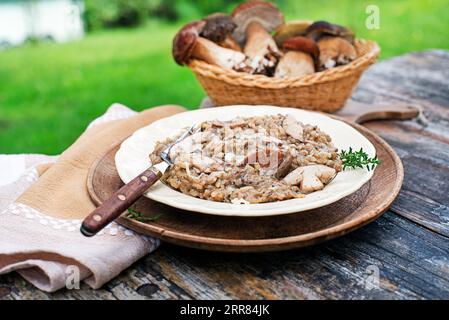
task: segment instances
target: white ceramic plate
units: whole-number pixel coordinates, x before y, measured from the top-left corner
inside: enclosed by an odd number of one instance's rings
[[[342,121],[335,120],[322,114],[298,109],[267,106],[251,106],[241,105],[204,109],[181,113],[157,121],[136,131],[133,135],[123,142],[115,157],[116,166],[120,177],[126,184],[152,164],[148,156],[153,150],[156,142],[176,135],[184,128],[203,121],[217,119],[222,120],[230,120],[238,116],[245,117],[260,115],[291,114],[298,120],[306,124],[316,125],[322,130],[331,136],[333,144],[340,150],[346,150],[350,147],[357,150],[361,148],[372,158],[376,153],[375,147],[362,134]],[[277,215],[298,212],[328,205],[356,191],[366,183],[372,176],[374,172],[364,169],[341,171],[333,181],[322,190],[307,195],[303,198],[260,204],[238,204],[224,203],[205,200],[186,195],[169,187],[159,181],[146,192],[145,196],[156,201],[181,209],[209,214],[229,216],[244,216],[248,217]]]

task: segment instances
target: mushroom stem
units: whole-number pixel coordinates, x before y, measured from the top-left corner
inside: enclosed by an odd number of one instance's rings
[[[253,21],[247,26],[246,33],[247,41],[244,50],[245,55],[249,58],[249,63],[251,67],[251,72],[257,74],[272,75],[280,55],[279,50],[274,40],[264,27],[258,21]]]
[[[224,48],[205,38],[199,37],[197,40],[194,48],[192,54],[193,57],[215,65],[220,66],[224,68],[233,68],[245,61],[246,57],[243,53],[230,49]]]
[[[246,44],[244,47],[244,53],[248,56],[251,72],[256,74],[273,75],[275,67],[281,54],[275,42],[269,33],[284,23],[284,17],[278,8],[270,2],[259,0],[251,0],[241,4],[234,9],[232,16],[237,27],[234,31],[234,38],[240,43],[244,43],[246,38]]]
[[[275,52],[279,51],[277,46],[274,40],[271,36],[261,24],[256,21],[252,21],[248,26],[246,30],[247,42],[244,48],[244,52],[249,58],[254,59],[261,59],[270,53],[270,49]]]
[[[242,50],[240,46],[232,36],[228,35],[222,42],[218,43],[221,46],[228,49],[234,50],[240,52],[242,52]]]

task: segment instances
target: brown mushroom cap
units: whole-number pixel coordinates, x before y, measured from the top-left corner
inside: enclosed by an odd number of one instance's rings
[[[173,40],[172,49],[172,54],[176,63],[180,65],[184,65],[190,58],[193,52],[196,42],[206,23],[205,21],[194,21],[184,26],[176,35]]]
[[[290,50],[299,51],[309,54],[312,56],[315,63],[316,65],[319,62],[320,50],[317,44],[314,40],[307,38],[303,36],[295,36],[289,38],[285,40],[283,44],[283,48],[286,50]]]
[[[227,36],[231,34],[235,30],[237,26],[231,17],[223,13],[215,13],[208,16],[203,19],[206,23],[200,35],[203,37],[208,39],[216,43],[219,43],[225,40]]]
[[[305,35],[306,29],[314,22],[309,20],[298,20],[296,21],[290,21],[282,25],[277,28],[273,37],[277,45],[281,47],[283,43],[286,39],[294,36],[298,36]]]
[[[281,11],[274,4],[259,0],[252,0],[241,4],[235,8],[232,14],[234,21],[237,25],[237,27],[234,32],[234,37],[239,43],[243,43],[246,37],[246,27],[252,22],[258,22],[270,33],[284,23],[284,17]]]
[[[345,38],[347,40],[353,44],[354,38],[354,34],[351,29],[336,24],[332,24],[328,22],[324,21],[317,21],[312,24],[307,28],[305,32],[307,37],[311,38],[317,42],[322,36],[331,35]]]
[[[289,172],[291,168],[293,161],[293,156],[292,158],[291,154],[287,153],[287,154],[279,166],[276,171],[275,176],[277,179],[281,179],[286,176]]]

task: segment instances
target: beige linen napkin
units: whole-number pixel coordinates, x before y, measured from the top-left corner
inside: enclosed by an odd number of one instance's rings
[[[85,238],[79,231],[81,220],[91,212],[95,207],[89,197],[86,187],[87,174],[91,164],[114,145],[128,136],[141,127],[151,123],[156,120],[186,110],[178,106],[161,106],[137,113],[122,105],[113,104],[103,116],[95,120],[73,145],[59,156],[29,155],[0,155],[0,275],[17,270],[23,277],[41,290],[52,292],[66,286],[68,279],[72,285],[77,276],[93,288],[98,288],[143,256],[157,248],[159,241],[136,233],[114,223],[92,238]]]

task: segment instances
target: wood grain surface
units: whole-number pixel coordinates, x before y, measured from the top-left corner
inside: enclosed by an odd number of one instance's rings
[[[449,53],[444,51],[428,51],[409,54],[377,63],[365,73],[352,97],[352,101],[373,105],[399,103],[421,105],[427,121],[394,121],[372,122],[364,125],[385,139],[396,151],[404,164],[405,174],[403,187],[392,207],[380,218],[368,225],[345,236],[311,247],[275,253],[251,254],[213,253],[166,244],[126,270],[99,290],[90,290],[86,284],[79,290],[62,290],[53,294],[42,293],[15,274],[0,276],[0,299],[216,299],[220,298],[279,299],[449,299],[449,61]],[[380,275],[379,287],[366,286],[370,276],[377,267]]]

